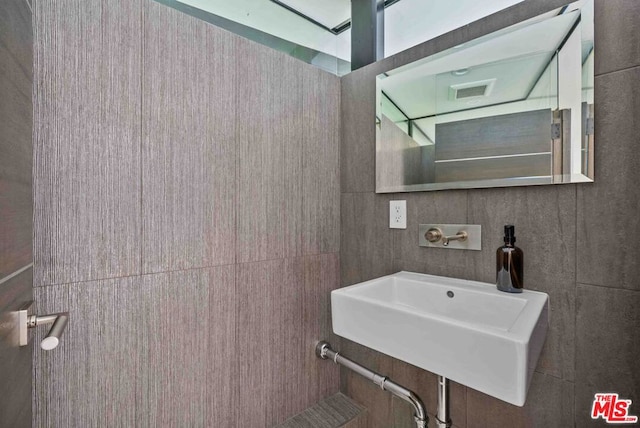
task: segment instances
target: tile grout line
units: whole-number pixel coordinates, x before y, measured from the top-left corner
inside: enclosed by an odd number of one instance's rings
[[[374,187],[374,190],[356,191],[342,191],[342,188],[340,193],[343,194],[360,194],[373,193],[377,195],[387,195],[387,196],[395,194],[396,193],[376,193]]]
[[[239,252],[238,234],[239,203],[240,153],[240,146],[239,142],[240,138],[240,121],[238,120],[239,102],[239,88],[238,84],[239,80],[235,74],[233,84],[234,114],[234,196],[233,200],[234,208],[234,252],[233,263],[234,304],[233,311],[234,315],[233,338],[233,349],[240,354],[239,319],[240,321],[239,287],[238,250]],[[233,374],[240,381],[231,388],[235,403],[240,401],[240,387],[239,383],[241,381],[240,364],[240,358],[237,358],[232,367],[235,373]],[[237,52],[242,47],[236,38],[228,38],[232,48],[232,51]],[[240,416],[238,407],[236,407],[233,414],[236,421],[238,421]],[[234,69],[237,69],[237,65],[238,57],[236,56],[233,61]]]
[[[300,185],[299,220],[299,231],[296,245],[299,245],[299,250],[300,254],[304,254],[305,250],[304,248],[305,244],[304,233],[306,228],[304,212],[306,196],[305,195],[305,185],[306,183],[304,170],[305,168],[305,160],[307,136],[306,131],[308,131],[306,127],[303,127],[301,142],[303,144],[295,146],[300,150],[299,158],[300,176],[301,187]],[[307,106],[305,102],[305,97],[304,76],[306,76],[304,69],[300,68],[302,72],[296,73],[298,78],[297,80],[299,91],[299,98],[302,105],[300,109],[302,119],[300,121],[304,123]],[[293,252],[297,254],[298,250]]]
[[[576,294],[577,292],[577,286],[583,286],[600,288],[610,290],[624,291],[640,293],[640,289],[627,288],[621,287],[615,287],[598,284],[593,284],[586,282],[580,282],[576,281]]]
[[[37,98],[35,78],[38,68],[37,59],[37,41],[38,37],[37,30],[37,18],[32,9],[31,17],[32,35],[32,86],[31,90],[32,132],[31,144],[32,152],[32,160],[31,164],[32,170],[30,175],[32,184],[31,189],[32,212],[31,221],[32,260],[35,260],[35,253],[37,252],[36,237],[36,205],[37,181],[34,172],[36,161],[37,151],[35,142],[37,138],[36,133],[37,109],[36,110]],[[32,280],[32,291],[34,289]]]
[[[145,25],[145,7],[142,0],[139,0],[140,14],[140,105],[139,109],[140,115],[139,155],[139,172],[140,196],[139,200],[140,206],[140,221],[139,225],[140,229],[139,250],[139,271],[142,275],[144,263],[144,239],[145,235],[144,224],[144,154],[143,146],[144,132],[144,89],[145,67],[144,61],[145,55],[145,36],[146,32]],[[139,395],[137,392],[138,387],[136,382],[134,388],[136,392],[134,395],[134,407],[133,412],[136,423],[138,422],[139,414],[139,409],[141,406]]]
[[[573,339],[574,343],[573,370],[573,381],[576,382],[576,370],[578,357],[577,336],[577,316],[578,308],[577,310],[578,298],[577,293],[578,289],[577,285],[578,277],[578,221],[579,203],[578,199],[579,189],[579,185],[574,185],[575,192],[574,196],[575,204],[574,231],[574,247],[573,249],[575,257],[574,262],[574,284],[573,288],[574,304],[574,310]],[[578,403],[574,385],[573,404],[573,421],[575,426]],[[562,372],[563,381],[565,381],[564,377],[565,373]]]
[[[235,264],[230,263],[218,265],[203,266],[181,269],[160,271],[156,272],[144,272],[146,273],[128,275],[109,277],[99,278],[68,282],[52,284],[48,284],[36,287],[35,288],[55,287],[59,286],[81,284],[87,283],[120,279],[140,277],[175,273],[182,272],[187,272],[199,270],[216,269],[214,268],[227,267]]]
[[[240,164],[239,160],[240,156],[240,133],[238,116],[239,106],[239,91],[237,74],[234,78],[233,87],[234,109],[234,164],[235,168],[234,173],[234,264],[238,264],[238,253],[239,249],[238,236],[239,235],[238,230],[239,192]],[[230,42],[232,46],[232,50],[235,51],[242,46],[237,42],[235,38],[230,38]],[[237,68],[237,57],[233,60],[234,68]]]
[[[340,251],[327,252],[277,258],[242,262],[238,263],[228,263],[216,265],[202,266],[180,269],[158,271],[156,272],[147,272],[136,274],[109,277],[97,278],[83,280],[41,285],[33,288],[42,288],[51,287],[80,284],[103,281],[140,277],[176,273],[220,268],[224,267],[254,264],[284,260],[303,259],[313,257],[318,257],[326,255],[339,255]],[[9,278],[4,278],[0,283],[3,282]],[[34,264],[32,264],[26,267],[30,267]]]
[[[338,159],[337,160],[337,173],[338,177],[337,181],[338,207],[338,232],[337,234],[338,240],[337,247],[339,252],[342,244],[342,229],[341,225],[342,207],[342,137],[343,116],[342,111],[342,78],[338,77],[337,85],[338,91],[338,111],[337,142],[336,146]],[[339,282],[341,282],[341,277]]]
[[[140,110],[140,139],[139,143],[140,169],[139,173],[140,195],[140,237],[139,260],[139,271],[142,275],[144,262],[144,244],[145,240],[144,219],[144,154],[143,146],[144,132],[144,83],[145,69],[144,65],[145,47],[145,24],[144,5],[140,1],[140,21],[141,25],[140,44]]]
[[[139,146],[140,166],[140,239],[140,247],[138,250],[138,255],[140,258],[138,264],[138,270],[142,275],[144,262],[144,238],[145,234],[144,225],[144,154],[143,146],[144,132],[143,116],[144,117],[144,47],[145,25],[144,8],[141,2],[140,5],[140,142]]]
[[[234,177],[234,262],[233,266],[234,272],[234,296],[233,311],[234,315],[233,338],[233,348],[241,355],[240,338],[240,320],[241,304],[240,300],[241,296],[239,278],[240,273],[239,264],[239,253],[240,249],[239,230],[239,222],[240,200],[239,196],[240,188],[240,177],[241,173],[240,169],[241,145],[241,123],[238,118],[241,107],[239,93],[240,95],[239,78],[236,74],[233,84],[234,114],[234,164],[235,166]],[[235,402],[239,402],[240,398],[240,382],[242,381],[241,364],[241,358],[237,358],[232,365],[235,377],[240,381],[232,386],[232,392]],[[240,42],[235,36],[230,42],[232,45],[232,51],[242,53],[239,49],[246,50],[246,44]],[[233,64],[235,70],[242,55],[234,56]],[[240,420],[240,416],[238,407],[235,408],[233,415],[236,421]]]
[[[604,73],[598,74],[594,74],[594,79],[600,77],[607,76],[612,74],[624,72],[638,68],[640,68],[640,64],[636,64],[638,65],[634,65],[620,69],[616,70],[612,70]]]
[[[554,379],[569,383],[575,384],[576,382],[572,380],[565,379],[562,375],[558,376],[553,374],[535,369],[534,373],[544,376],[546,376],[554,378]]]

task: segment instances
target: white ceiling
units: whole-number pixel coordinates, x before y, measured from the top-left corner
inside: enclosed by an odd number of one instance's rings
[[[385,9],[385,57],[389,56],[468,24],[518,3],[524,0],[403,0]]]
[[[524,0],[402,0],[385,9],[385,57],[389,56],[508,7]],[[317,26],[292,12],[269,0],[178,0],[183,3],[309,48],[337,57],[350,62],[350,30],[336,35]],[[350,0],[280,0],[331,28],[342,22],[350,16]]]

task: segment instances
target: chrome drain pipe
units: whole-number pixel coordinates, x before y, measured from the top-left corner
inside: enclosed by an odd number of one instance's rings
[[[382,389],[408,402],[413,406],[416,428],[427,428],[428,418],[424,405],[419,397],[413,392],[396,383],[384,376],[382,376],[353,361],[341,355],[332,349],[329,343],[321,341],[316,344],[316,356],[322,359],[330,359],[336,364],[344,366],[349,369],[368,379],[378,386]]]
[[[442,376],[438,376],[438,386],[437,405],[437,409],[436,420],[437,428],[449,428],[453,425],[449,416],[449,380]]]

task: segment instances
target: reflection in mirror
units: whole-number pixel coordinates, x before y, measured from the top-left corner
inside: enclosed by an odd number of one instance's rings
[[[593,181],[593,0],[578,2],[377,76],[376,123],[376,192],[390,192],[582,182]]]

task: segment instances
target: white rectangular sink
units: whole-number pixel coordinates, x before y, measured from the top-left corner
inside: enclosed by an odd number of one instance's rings
[[[399,273],[364,282],[333,291],[331,295],[333,330],[337,335],[414,365],[515,405],[524,406],[529,384],[545,339],[548,326],[548,294],[526,290],[517,294],[501,292],[492,284],[407,272]]]

